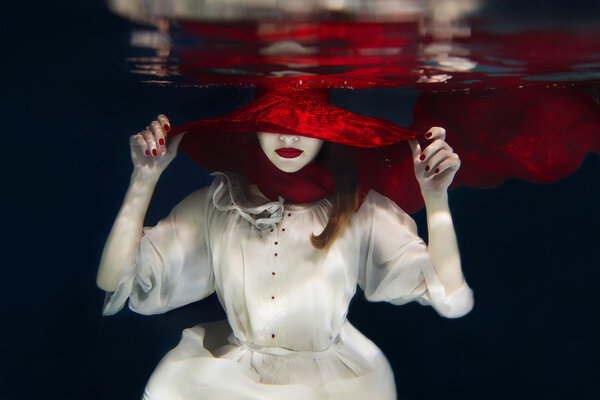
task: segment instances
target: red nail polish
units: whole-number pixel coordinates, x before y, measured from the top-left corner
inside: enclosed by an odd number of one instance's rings
[[[164,128],[168,133],[170,130],[170,129],[169,125],[165,124],[164,127]]]
[[[163,146],[165,143],[164,139],[160,138],[159,141],[159,145]]]
[[[425,171],[429,171],[430,169],[429,165],[428,167],[427,165],[425,168]]]
[[[430,138],[432,135],[432,133],[430,132],[426,133],[425,136],[426,138]]]
[[[149,150],[146,150],[145,153],[147,156],[151,154],[150,153]]]
[[[439,168],[436,168],[434,172],[437,173],[439,173]]]
[[[426,156],[427,155],[421,154],[420,159],[421,161],[425,160]]]
[[[157,152],[156,149],[153,149],[152,152],[153,156],[157,156]]]

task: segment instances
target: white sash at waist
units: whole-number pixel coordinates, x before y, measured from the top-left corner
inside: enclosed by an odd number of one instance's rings
[[[336,351],[339,340],[339,336],[333,341],[329,345],[327,348],[319,351],[295,350],[282,347],[273,347],[265,346],[245,341],[239,340],[235,335],[231,334],[227,339],[230,344],[240,348],[268,355],[288,357],[298,357],[308,359],[323,359],[331,357]]]

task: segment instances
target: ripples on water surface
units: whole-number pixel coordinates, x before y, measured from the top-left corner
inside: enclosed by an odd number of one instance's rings
[[[292,1],[258,0],[254,1],[110,0],[112,10],[139,23],[131,34],[131,45],[139,49],[138,55],[129,59],[131,70],[141,75],[143,81],[167,85],[198,86],[229,85],[243,86],[264,85],[285,81],[294,86],[322,86],[343,88],[394,87],[412,87],[423,90],[465,90],[514,86],[553,85],[595,85],[600,79],[600,19],[594,2],[576,2],[561,9],[552,3],[536,11],[514,2],[491,2],[473,0],[451,1],[370,1],[366,0]]]

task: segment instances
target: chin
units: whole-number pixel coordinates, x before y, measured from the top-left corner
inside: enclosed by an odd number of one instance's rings
[[[303,162],[300,160],[295,160],[291,163],[289,159],[285,159],[285,161],[283,161],[277,160],[279,161],[273,164],[280,170],[287,173],[294,173],[302,169],[307,163]]]
[[[275,165],[282,171],[288,173],[294,173],[298,171],[304,167],[304,165],[300,166],[281,166]]]

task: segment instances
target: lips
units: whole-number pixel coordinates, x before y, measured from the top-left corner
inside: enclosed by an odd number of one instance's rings
[[[280,156],[284,158],[295,158],[299,156],[303,153],[303,151],[295,148],[280,148],[275,150],[276,153]]]

